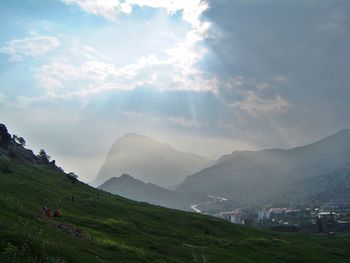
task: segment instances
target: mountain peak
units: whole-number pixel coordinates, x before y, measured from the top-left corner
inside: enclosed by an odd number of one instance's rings
[[[145,202],[166,207],[188,211],[192,202],[193,202],[189,196],[182,194],[177,193],[152,183],[147,183],[139,179],[133,177],[128,174],[123,174],[119,177],[114,177],[108,180],[98,187],[100,189],[132,200]]]
[[[346,192],[341,182],[348,182],[340,179],[338,169],[350,169],[350,164],[348,156],[350,156],[350,129],[344,129],[334,134],[310,144],[286,150],[282,149],[271,149],[259,151],[234,152],[221,158],[216,164],[186,178],[183,183],[178,186],[176,190],[185,193],[192,193],[222,196],[235,200],[240,200],[242,206],[254,206],[265,205],[272,200],[277,203],[282,198],[270,199],[277,193],[283,193],[288,190],[292,192],[299,191],[300,195],[295,195],[293,202],[304,202],[310,205],[313,196],[308,193],[312,192],[323,195],[326,199],[341,193]],[[337,180],[333,180],[332,177],[337,177]]]
[[[133,145],[131,144],[144,145],[142,144],[148,145],[152,144],[153,145],[162,145],[164,144],[157,141],[146,135],[139,134],[135,133],[125,133],[125,134],[116,140],[116,144],[120,144],[118,143]],[[164,145],[166,145],[165,143]]]
[[[122,179],[129,179],[134,178],[128,174],[124,174],[126,173],[123,174],[119,177]]]
[[[125,133],[121,138],[121,139],[124,138],[148,138],[150,139],[148,136],[140,134],[134,133]]]
[[[155,141],[149,137],[150,136],[134,133],[125,133],[124,135],[120,137],[117,141],[130,140],[140,140]]]
[[[179,184],[185,177],[206,167],[209,161],[203,157],[194,154],[184,153],[176,150],[169,145],[155,140],[147,136],[133,133],[126,133],[114,143],[98,175],[93,183],[95,185],[99,185],[110,178],[122,174],[132,174],[135,179],[141,180],[147,183],[151,182],[164,187],[168,187]]]
[[[306,146],[298,147],[296,148],[301,148],[313,145],[319,145],[324,147],[327,148],[332,147],[330,148],[338,147],[343,148],[343,147],[347,148],[349,144],[350,140],[350,129],[343,129],[322,139]]]
[[[350,136],[350,129],[343,129],[339,131],[334,134],[333,136],[340,136],[338,135],[343,136]]]

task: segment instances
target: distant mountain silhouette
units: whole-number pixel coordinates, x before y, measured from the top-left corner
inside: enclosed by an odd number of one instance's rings
[[[150,182],[166,188],[179,184],[187,176],[203,169],[211,162],[208,159],[194,154],[181,152],[174,149],[170,146],[166,144],[160,143],[146,136],[134,134],[126,134],[115,142],[110,151],[105,161],[96,178],[91,184],[97,186],[111,178],[125,173],[133,175],[134,177],[147,183]]]
[[[335,134],[312,144],[287,150],[279,149],[234,152],[221,158],[213,165],[186,178],[177,188],[178,192],[222,196],[232,199],[244,206],[260,206],[277,203],[307,204],[316,201],[315,195],[322,195],[318,202],[334,198],[349,186],[350,150],[350,130],[343,130]],[[343,200],[350,202],[343,194]],[[337,179],[337,183],[329,184]],[[343,178],[340,183],[338,178]]]
[[[341,168],[343,169],[338,169],[331,173],[327,173],[304,180],[294,184],[289,185],[283,188],[279,189],[278,193],[263,201],[267,204],[271,204],[282,207],[305,207],[307,206],[316,207],[328,202],[332,202],[342,204],[350,204],[350,168]]]
[[[105,191],[122,196],[123,197],[137,201],[147,202],[148,203],[165,207],[183,210],[191,210],[190,205],[192,204],[189,197],[183,194],[176,193],[170,190],[167,190],[156,185],[151,183],[145,183],[126,174],[124,174],[120,177],[114,177],[108,180],[100,186],[98,188]]]

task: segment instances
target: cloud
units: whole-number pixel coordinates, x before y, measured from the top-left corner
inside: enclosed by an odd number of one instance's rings
[[[163,60],[151,55],[146,57],[142,57],[134,63],[123,66],[119,66],[103,60],[87,59],[80,63],[71,62],[68,56],[55,58],[48,64],[43,65],[37,69],[35,77],[38,82],[46,91],[47,95],[52,96],[64,97],[71,96],[84,96],[110,90],[133,90],[142,87],[148,87],[160,90],[174,91],[177,90],[217,92],[218,81],[214,78],[209,78],[199,71],[181,67],[176,64],[173,64],[171,59],[165,59]]]
[[[60,44],[59,40],[55,37],[51,36],[43,36],[37,35],[26,38],[22,39],[17,39],[7,42],[4,46],[0,47],[0,53],[4,53],[10,55],[10,60],[15,61],[21,61],[25,57],[37,57],[46,53],[53,49],[58,47]]]
[[[179,116],[175,117],[169,119],[169,121],[182,126],[183,127],[197,128],[201,128],[202,127],[201,123],[195,120],[188,119],[182,116]]]
[[[73,95],[80,96],[84,96],[93,93],[97,93],[108,90],[128,90],[133,89],[140,85],[143,85],[147,83],[152,84],[152,76],[148,75],[143,78],[137,79],[138,75],[140,75],[142,69],[149,65],[157,65],[158,61],[153,57],[142,57],[135,63],[120,67],[119,67],[112,63],[101,60],[87,59],[80,63],[76,63],[70,60],[68,56],[55,58],[48,64],[41,66],[36,73],[36,78],[41,86],[45,88],[48,94],[52,96],[69,96]]]
[[[132,90],[141,87],[148,87],[160,90],[181,90],[217,93],[219,82],[215,75],[209,75],[197,67],[197,63],[201,61],[207,52],[206,48],[197,45],[206,37],[205,32],[207,30],[208,24],[203,23],[202,27],[190,30],[181,41],[175,42],[173,46],[167,47],[158,54],[146,54],[136,59],[135,61],[121,65],[110,57],[102,54],[94,48],[80,43],[75,39],[68,43],[59,56],[53,57],[49,63],[42,65],[36,69],[35,77],[38,82],[46,91],[47,95],[52,96],[84,96],[109,90]]]
[[[182,14],[181,19],[190,25],[190,30],[183,36],[178,36],[176,41],[171,45],[159,49],[157,54],[151,53],[146,53],[132,61],[121,64],[113,58],[115,52],[110,53],[110,57],[103,55],[93,47],[81,44],[77,40],[67,45],[60,55],[50,59],[48,63],[42,65],[35,70],[35,76],[38,82],[46,91],[46,95],[63,97],[72,96],[84,96],[109,90],[132,90],[142,87],[148,87],[160,90],[181,90],[217,93],[219,82],[215,74],[208,74],[197,66],[208,52],[204,40],[208,37],[207,33],[210,27],[210,23],[201,20],[202,13],[209,8],[206,1],[198,0],[188,1],[180,0],[176,1],[168,0],[159,1],[151,0],[61,0],[68,5],[76,5],[85,12],[114,21],[119,13],[129,14],[136,5],[141,8],[146,7],[158,9],[163,9],[171,16],[178,12]]]
[[[3,104],[5,104],[7,101],[7,96],[0,92],[0,103]],[[1,104],[0,106],[1,109]]]
[[[287,77],[283,76],[279,76],[281,75],[277,76],[273,79],[278,83],[283,84],[288,84],[288,80]]]
[[[102,16],[107,19],[111,20],[115,20],[116,18],[116,14],[121,11],[129,11],[126,9],[121,7],[121,3],[117,0],[63,0],[63,2],[67,4],[72,5],[74,4],[79,6],[82,10],[90,14]]]
[[[271,85],[267,83],[261,82],[256,84],[256,88],[259,90],[263,90],[271,87]]]
[[[126,0],[125,3],[131,5],[137,5],[141,7],[145,6],[155,8],[165,8],[170,15],[175,13],[181,10],[183,20],[191,24],[195,28],[200,28],[202,23],[200,20],[200,17],[203,12],[208,9],[209,5],[206,1],[198,0],[194,0],[190,1],[186,0],[179,0],[175,1],[171,0],[161,0],[163,1],[155,0]]]
[[[192,1],[184,0],[114,0],[61,0],[65,3],[71,5],[77,5],[84,11],[90,14],[101,16],[109,20],[114,21],[119,13],[124,13],[128,14],[132,12],[133,6],[145,7],[158,8],[162,8],[166,10],[169,15],[172,15],[179,11],[182,12],[182,16],[183,20],[191,24],[195,28],[199,28],[201,25],[200,16],[207,8],[208,10],[208,5],[206,1],[198,0],[190,0]]]
[[[251,117],[265,116],[273,114],[280,114],[285,112],[290,105],[291,104],[279,95],[276,95],[271,98],[265,98],[256,94],[256,93],[252,91],[244,92],[244,98],[242,101],[234,103],[231,107],[238,108],[248,113]]]

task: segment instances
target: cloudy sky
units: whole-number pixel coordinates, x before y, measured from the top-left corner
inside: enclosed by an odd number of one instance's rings
[[[0,121],[6,124],[11,132],[26,137],[29,148],[36,150],[43,148],[68,171],[75,171],[84,181],[92,181],[111,145],[118,137],[128,132],[144,134],[171,145],[180,150],[193,152],[209,156],[216,156],[236,150],[278,147],[288,148],[313,141],[344,128],[350,128],[350,0],[125,0],[2,0],[0,6]]]

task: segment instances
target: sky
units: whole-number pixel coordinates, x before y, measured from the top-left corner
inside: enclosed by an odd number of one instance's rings
[[[89,182],[94,179],[114,141],[125,133],[135,133],[147,135],[159,141],[167,143],[179,150],[214,157],[237,150],[252,150],[268,148],[288,148],[312,142],[350,126],[350,0],[138,0],[1,0],[0,8],[0,121],[8,126],[9,131],[25,138],[28,146],[36,152],[43,147],[66,171],[75,171],[83,181]]]

